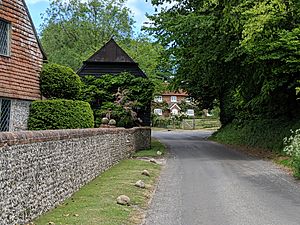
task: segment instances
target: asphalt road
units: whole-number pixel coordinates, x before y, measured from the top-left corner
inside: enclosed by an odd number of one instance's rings
[[[146,217],[145,225],[300,225],[300,184],[270,162],[248,157],[241,153],[213,142],[207,141],[206,137],[211,134],[208,132],[153,132],[153,136],[158,138],[170,148],[170,156],[167,161],[166,167],[163,171],[159,184]]]

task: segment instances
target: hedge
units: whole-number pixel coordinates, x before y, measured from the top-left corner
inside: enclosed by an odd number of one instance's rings
[[[28,122],[28,126],[29,130],[39,130],[62,129],[90,128],[94,128],[94,119],[93,112],[88,102],[68,100],[55,99],[57,100],[42,100],[32,102],[30,109],[30,113]]]

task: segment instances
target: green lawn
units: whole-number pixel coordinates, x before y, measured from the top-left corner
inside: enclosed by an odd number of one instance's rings
[[[83,187],[70,198],[53,210],[43,215],[34,221],[32,222],[37,225],[55,224],[56,225],[110,225],[140,224],[142,213],[146,208],[150,197],[160,172],[161,166],[159,165],[144,161],[131,159],[133,160],[124,160],[101,175]],[[124,194],[130,197],[132,202],[131,206],[123,206],[116,204],[116,198],[123,194]],[[146,189],[140,189],[134,186],[135,182],[141,179],[146,183]],[[146,169],[151,173],[150,177],[142,176],[141,172]]]
[[[152,138],[151,143],[151,149],[149,149],[138,151],[132,156],[135,157],[159,157],[159,155],[157,155],[158,150],[159,151],[162,153],[162,156],[166,153],[165,146],[157,140],[154,138]]]

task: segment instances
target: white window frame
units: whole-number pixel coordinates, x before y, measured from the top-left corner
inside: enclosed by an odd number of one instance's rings
[[[155,96],[154,101],[157,102],[161,102],[159,103],[163,102],[163,100],[162,96]]]
[[[159,116],[163,115],[162,110],[163,109],[154,109],[154,114],[159,115]]]
[[[7,34],[6,39],[7,37],[7,42],[6,40],[7,45],[6,47],[7,49],[6,54],[5,54],[1,52],[0,51],[0,56],[4,56],[9,57],[11,54],[10,48],[11,46],[11,24],[5,20],[1,19],[0,18],[0,22],[4,22],[2,23],[6,24]]]
[[[177,96],[171,96],[171,100],[170,98],[171,102],[177,102]]]
[[[195,114],[194,110],[192,109],[187,109],[186,114],[186,115],[190,116],[194,116]],[[191,112],[193,113],[188,113]]]

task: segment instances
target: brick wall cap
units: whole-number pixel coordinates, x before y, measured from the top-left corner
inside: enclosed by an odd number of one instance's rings
[[[120,128],[100,128],[78,129],[52,130],[32,131],[5,132],[0,132],[0,148],[4,146],[18,145],[22,144],[26,144],[51,141],[66,140],[86,137],[90,137],[100,135],[110,134],[125,133],[134,133],[139,130],[151,130],[151,127],[135,127],[130,129]]]

